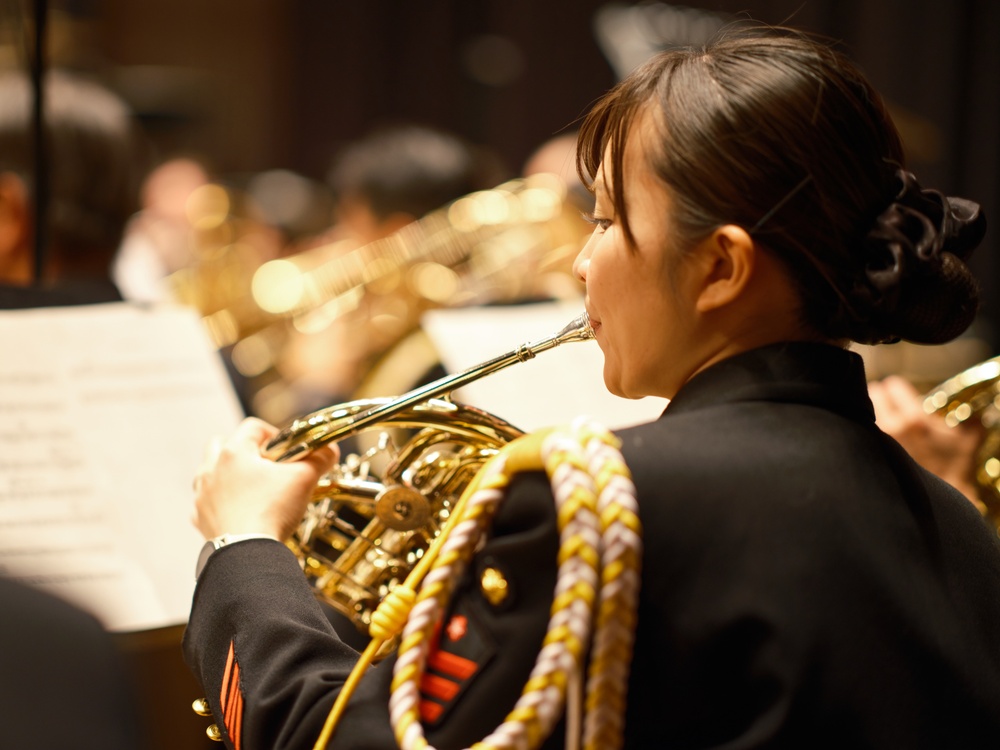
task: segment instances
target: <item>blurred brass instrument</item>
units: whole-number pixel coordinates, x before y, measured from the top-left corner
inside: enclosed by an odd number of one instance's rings
[[[248,269],[244,257],[233,256],[235,268],[224,267],[217,259],[174,278],[177,298],[198,308],[214,343],[227,353],[235,368],[261,397],[252,410],[269,421],[283,422],[294,412],[294,405],[268,406],[268,387],[274,394],[286,385],[282,365],[290,336],[321,333],[334,323],[346,321],[373,360],[417,327],[420,315],[428,309],[544,297],[566,297],[580,289],[571,279],[571,265],[589,228],[568,199],[566,184],[554,174],[537,174],[466,195],[412,223],[388,237],[359,247],[343,241],[272,259]]]
[[[353,454],[320,481],[314,492],[308,510],[290,544],[317,596],[348,617],[366,634],[375,607],[394,586],[403,581],[438,533],[463,491],[485,461],[522,431],[488,412],[451,401],[448,395],[459,387],[562,344],[594,338],[585,313],[551,336],[523,346],[457,374],[447,376],[394,399],[359,400],[330,407],[294,420],[268,444],[265,454],[276,461],[294,460],[321,446],[372,431],[380,433],[372,448],[361,455]],[[409,430],[405,442],[398,443],[398,427]]]
[[[981,512],[1000,531],[1000,357],[994,357],[971,367],[950,378],[928,392],[923,400],[925,413],[941,415],[949,426],[955,427],[961,424],[978,424],[982,426],[984,437],[978,448],[975,458],[975,480]]]

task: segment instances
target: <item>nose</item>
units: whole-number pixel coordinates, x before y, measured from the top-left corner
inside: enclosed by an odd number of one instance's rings
[[[586,284],[587,275],[589,268],[591,252],[591,245],[593,241],[593,237],[591,237],[579,253],[573,264],[573,275],[581,281]]]

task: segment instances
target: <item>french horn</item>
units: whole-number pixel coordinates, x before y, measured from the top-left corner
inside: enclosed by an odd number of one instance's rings
[[[488,458],[524,432],[500,418],[481,409],[452,401],[449,394],[462,386],[562,344],[592,339],[594,334],[585,312],[553,335],[522,346],[457,374],[449,375],[393,399],[365,399],[332,406],[291,421],[266,447],[264,455],[276,461],[295,460],[328,443],[359,442],[375,433],[366,450],[351,454],[320,481],[313,493],[306,513],[289,543],[317,597],[353,621],[358,628],[366,633],[374,610],[389,591],[404,579],[440,532],[462,492]]]
[[[982,426],[983,438],[976,452],[974,463],[974,479],[981,511],[986,519],[1000,532],[1000,357],[994,357],[973,366],[946,380],[925,394],[923,404],[925,413],[941,415],[951,428],[964,424]]]

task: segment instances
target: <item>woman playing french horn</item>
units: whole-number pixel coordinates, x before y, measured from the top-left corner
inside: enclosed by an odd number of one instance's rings
[[[707,48],[667,50],[636,70],[597,103],[582,126],[578,151],[581,170],[593,180],[595,230],[576,262],[610,391],[626,397],[661,396],[672,400],[659,420],[617,433],[635,486],[644,540],[636,635],[628,687],[623,746],[630,748],[994,748],[1000,737],[1000,539],[955,489],[923,470],[875,425],[861,361],[848,342],[944,342],[962,333],[976,313],[976,288],[965,261],[984,233],[978,205],[924,189],[905,168],[901,141],[879,97],[856,68],[826,44],[792,30],[729,31]],[[205,536],[260,535],[215,550],[201,571],[184,648],[230,744],[247,749],[310,748],[357,657],[330,629],[284,541],[302,517],[311,488],[336,459],[332,448],[317,450],[300,462],[278,463],[260,457],[275,428],[250,419],[207,461],[196,492],[196,524]],[[550,483],[537,471],[515,478],[444,619],[436,648],[455,669],[423,684],[425,737],[436,748],[464,748],[488,735],[514,706],[540,648],[552,601],[558,540]],[[331,747],[395,747],[387,710],[393,658],[366,672],[337,727]],[[499,604],[486,597],[479,581],[486,565],[507,577],[507,595]],[[565,735],[557,728],[544,746],[562,747]]]

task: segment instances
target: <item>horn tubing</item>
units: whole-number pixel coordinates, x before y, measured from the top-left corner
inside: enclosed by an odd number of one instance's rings
[[[462,386],[519,362],[526,362],[540,353],[566,343],[589,340],[595,338],[588,315],[585,311],[556,333],[532,343],[526,343],[506,353],[456,374],[446,376],[402,395],[395,399],[354,416],[343,425],[332,429],[327,433],[306,443],[294,445],[274,460],[281,461],[295,460],[306,455],[314,449],[336,441],[353,431],[394,415],[414,405],[451,392]],[[266,450],[271,451],[288,437],[284,430],[268,444]]]

